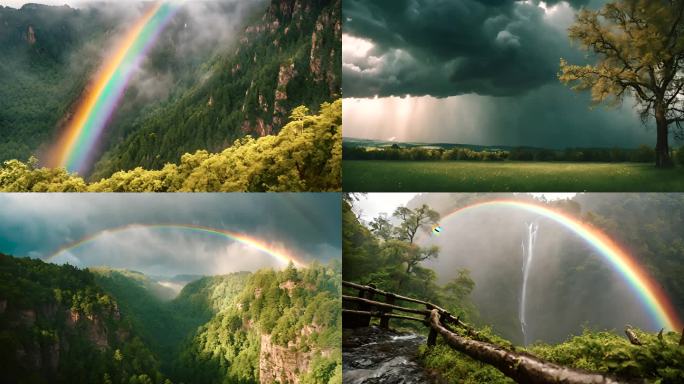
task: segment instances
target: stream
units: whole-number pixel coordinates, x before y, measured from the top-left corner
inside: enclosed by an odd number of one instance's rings
[[[432,383],[433,379],[429,376],[421,366],[418,355],[419,347],[427,342],[425,337],[409,333],[403,333],[372,326],[367,328],[349,329],[344,329],[343,344],[343,384],[373,384],[378,383],[397,384]]]

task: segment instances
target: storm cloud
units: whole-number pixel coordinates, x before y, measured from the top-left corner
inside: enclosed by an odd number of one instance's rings
[[[599,9],[607,0],[545,1],[481,0],[426,0],[378,1],[350,0],[344,2],[343,75],[345,137],[352,138],[408,142],[470,144],[496,146],[531,146],[561,149],[575,147],[615,147],[634,148],[645,144],[651,146],[655,143],[654,122],[643,123],[633,108],[634,101],[630,96],[618,107],[593,105],[588,92],[575,92],[558,81],[560,58],[579,64],[591,61],[590,57],[567,37],[567,31],[580,8]]]
[[[454,1],[432,0],[423,1],[397,0],[373,1],[351,0],[344,2],[345,33],[344,60],[344,93],[346,97],[401,96],[405,95],[445,97],[471,93],[496,96],[508,96],[521,94],[551,82],[557,82],[556,75],[560,58],[564,57],[574,61],[582,60],[582,53],[570,47],[565,28],[575,7],[587,5],[588,1],[562,2],[558,1],[466,0]]]
[[[325,263],[341,256],[340,199],[338,194],[193,194],[146,195],[108,194],[81,196],[66,194],[2,194],[0,198],[0,252],[20,257],[25,256],[44,259],[66,245],[102,231],[126,225],[140,225],[124,232],[105,232],[92,242],[59,255],[53,261],[82,267],[103,265],[140,271],[149,274],[171,276],[178,274],[217,274],[268,267],[281,268],[283,263],[250,246],[222,237],[184,230],[145,228],[150,224],[175,224],[198,225],[242,233],[257,239],[306,263],[315,260]]]

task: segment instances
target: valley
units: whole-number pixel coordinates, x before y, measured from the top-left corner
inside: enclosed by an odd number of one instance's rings
[[[280,272],[270,269],[217,276],[198,277],[185,285],[177,296],[151,278],[139,272],[106,268],[79,269],[68,265],[58,266],[37,260],[0,255],[0,329],[3,382],[26,381],[52,383],[82,382],[173,383],[271,383],[275,382],[310,383],[327,383],[341,380],[341,324],[339,302],[341,272],[339,266],[314,264],[298,269],[291,265]]]

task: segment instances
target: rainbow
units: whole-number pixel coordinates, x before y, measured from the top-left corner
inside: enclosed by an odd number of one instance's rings
[[[652,279],[644,268],[632,257],[601,231],[584,223],[573,217],[562,212],[547,207],[532,203],[514,200],[494,200],[474,204],[460,208],[443,216],[443,220],[466,212],[489,207],[522,209],[553,220],[573,232],[596,249],[627,282],[647,308],[650,315],[658,326],[670,330],[677,331],[681,330],[683,324],[666,294],[658,284]]]
[[[84,171],[100,136],[115,110],[130,80],[149,50],[154,44],[162,31],[180,7],[179,3],[169,3],[155,2],[128,31],[104,63],[90,83],[89,90],[82,100],[50,154],[50,167],[63,167],[70,171],[80,172]]]
[[[304,267],[306,264],[289,254],[255,238],[236,232],[203,226],[187,224],[130,224],[100,231],[80,239],[61,248],[43,260],[48,262],[68,251],[73,250],[95,241],[106,234],[114,234],[143,228],[157,230],[172,229],[189,231],[219,236],[247,245],[269,255],[284,264],[291,262],[297,267]]]

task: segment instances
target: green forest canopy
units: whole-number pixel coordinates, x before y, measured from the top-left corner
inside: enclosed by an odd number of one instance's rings
[[[51,382],[160,383],[180,382],[195,383],[259,383],[260,351],[263,335],[267,335],[273,344],[287,353],[304,353],[311,361],[306,372],[292,372],[305,384],[341,384],[341,312],[339,304],[341,277],[339,263],[326,266],[315,263],[306,268],[296,269],[292,264],[282,271],[264,270],[201,278],[187,285],[174,300],[162,300],[151,290],[152,280],[139,273],[105,268],[81,270],[68,265],[58,266],[37,260],[0,255],[0,302],[4,302],[0,318],[0,352],[4,378],[12,378],[16,381]],[[58,361],[54,366],[47,360],[23,360],[18,350],[24,350],[29,357],[49,354],[58,350]],[[104,348],[95,346],[99,334],[107,335]],[[73,324],[64,318],[65,311],[80,317]],[[34,321],[25,320],[28,312],[33,313]],[[39,361],[36,368],[30,361]]]
[[[116,173],[109,178],[88,184],[78,175],[69,173],[63,168],[54,169],[37,167],[36,159],[25,163],[18,160],[8,160],[0,168],[0,191],[9,192],[195,192],[214,191],[219,192],[242,191],[337,191],[341,189],[341,162],[342,158],[341,139],[342,122],[341,99],[331,103],[322,103],[319,115],[311,115],[306,107],[295,108],[290,115],[290,122],[276,135],[257,138],[247,137],[236,141],[234,145],[217,154],[211,154],[204,150],[183,155],[179,164],[167,164],[160,170],[145,170],[141,168]]]

